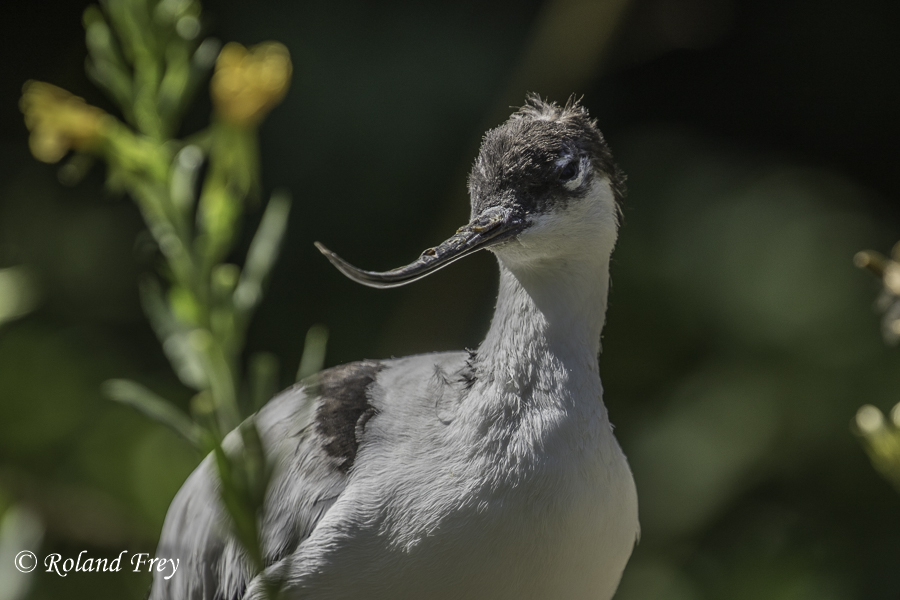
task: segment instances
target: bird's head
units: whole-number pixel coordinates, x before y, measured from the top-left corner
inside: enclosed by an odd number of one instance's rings
[[[609,256],[615,242],[618,222],[618,205],[623,193],[623,180],[602,135],[584,107],[572,99],[564,106],[546,102],[534,95],[502,125],[486,133],[469,179],[472,212],[470,222],[438,246],[425,250],[418,259],[409,265],[385,272],[364,271],[354,267],[317,242],[317,247],[345,275],[362,284],[377,288],[397,287],[419,279],[477,250],[488,248],[510,267],[532,267],[557,263],[586,255]]]

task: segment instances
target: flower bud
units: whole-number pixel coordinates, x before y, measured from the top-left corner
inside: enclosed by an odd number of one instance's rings
[[[283,99],[289,86],[292,69],[289,53],[286,47],[276,42],[267,42],[248,49],[238,43],[228,43],[222,49],[216,62],[215,70],[211,83],[211,96],[217,114],[225,121],[241,127],[256,126],[273,107]]]
[[[27,81],[23,87],[23,92],[19,106],[24,115],[26,125],[30,132],[29,144],[32,154],[40,161],[50,163],[58,162],[69,150],[90,150],[102,137],[102,131],[109,115],[102,110],[87,104],[84,100],[59,87],[41,81]]]

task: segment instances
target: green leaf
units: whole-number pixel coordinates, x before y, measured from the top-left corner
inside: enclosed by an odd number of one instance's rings
[[[278,384],[279,365],[277,357],[273,353],[261,352],[253,355],[250,360],[249,367],[249,376],[251,403],[252,410],[257,412],[277,392]]]
[[[235,392],[236,384],[230,363],[221,346],[209,330],[199,328],[191,331],[188,337],[188,342],[200,358],[205,372],[208,376],[209,387],[216,406],[216,414],[221,432],[227,432],[239,425],[241,417]]]
[[[180,109],[183,105],[183,99],[188,91],[191,75],[191,60],[190,49],[187,43],[172,43],[166,48],[165,57],[165,69],[159,87],[157,98],[157,110],[164,124],[167,135],[175,129],[177,119],[180,115]]]
[[[258,536],[257,515],[247,504],[246,489],[245,484],[241,476],[239,464],[235,463],[225,452],[221,445],[217,444],[214,449],[214,454],[218,470],[221,485],[219,489],[222,502],[231,519],[233,532],[242,546],[251,558],[254,564],[255,570],[260,570],[263,563]]]
[[[169,183],[169,193],[171,202],[176,210],[182,214],[186,214],[192,211],[196,201],[195,189],[198,175],[204,160],[204,154],[201,148],[193,144],[187,144],[177,153],[173,162]]]
[[[276,261],[287,226],[291,203],[290,195],[282,190],[272,195],[250,246],[242,275],[234,294],[235,309],[246,319],[262,298],[262,289]]]
[[[152,277],[143,277],[140,283],[140,296],[144,310],[157,336],[170,363],[181,381],[186,385],[196,390],[202,390],[209,387],[209,382],[200,356],[190,341],[189,337],[191,330],[184,327],[171,312],[164,298],[160,283]]]
[[[84,13],[83,19],[86,43],[90,55],[86,62],[86,69],[90,78],[110,95],[122,110],[128,121],[132,123],[132,88],[131,73],[120,52],[118,43],[101,10],[96,6],[89,6]]]
[[[329,332],[326,326],[319,324],[313,326],[308,330],[299,367],[296,376],[296,380],[299,381],[318,372],[323,368],[325,359]]]
[[[213,450],[221,482],[220,497],[232,521],[233,532],[251,559],[257,572],[262,571],[265,566],[259,536],[259,523],[272,473],[272,468],[267,460],[261,438],[252,416],[239,426],[241,445],[227,453],[221,444],[216,444]]]
[[[200,447],[200,437],[197,427],[188,416],[176,408],[173,404],[157,395],[137,382],[123,379],[114,379],[104,382],[102,389],[105,395],[113,400],[132,407],[149,417],[169,427],[196,447]]]

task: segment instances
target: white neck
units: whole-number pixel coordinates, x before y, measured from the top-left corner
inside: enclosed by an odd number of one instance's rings
[[[500,289],[495,314],[488,333],[478,352],[479,374],[521,393],[534,387],[540,372],[554,363],[571,372],[591,373],[598,377],[597,357],[600,349],[600,335],[604,324],[609,280],[607,255],[604,260],[591,261],[586,264],[570,262],[551,270],[537,269],[520,270],[516,275],[500,261]]]
[[[478,350],[474,366],[476,382],[466,401],[471,403],[463,419],[477,439],[476,447],[484,451],[490,460],[503,461],[507,473],[527,473],[534,462],[544,462],[546,457],[572,445],[594,447],[608,438],[609,430],[597,359],[606,306],[609,254],[603,259],[590,263],[570,262],[546,271],[542,268],[512,270],[500,259],[500,290],[496,310],[488,334]]]
[[[607,180],[598,179],[586,198],[572,202],[559,212],[536,217],[529,228],[517,240],[497,250],[500,266],[500,288],[495,314],[488,333],[478,352],[478,373],[523,399],[548,369],[562,370],[572,376],[593,378],[599,383],[597,358],[600,348],[600,336],[605,320],[609,282],[609,259],[617,237],[616,206]]]

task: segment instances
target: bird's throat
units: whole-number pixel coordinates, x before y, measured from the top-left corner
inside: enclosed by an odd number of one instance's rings
[[[478,352],[478,365],[480,374],[500,384],[524,391],[533,388],[549,370],[562,370],[573,375],[598,376],[597,358],[600,348],[600,336],[605,319],[609,278],[607,259],[588,265],[571,263],[510,269],[500,261],[500,281],[497,305],[489,331]]]

